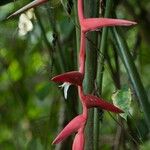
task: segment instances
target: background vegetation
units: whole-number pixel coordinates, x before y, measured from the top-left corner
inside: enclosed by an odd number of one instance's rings
[[[55,75],[63,72],[77,69],[78,41],[78,32],[79,30],[76,18],[76,0],[65,0],[61,1],[57,0],[51,0],[46,4],[25,13],[24,15],[15,17],[7,20],[6,17],[12,12],[29,2],[28,0],[19,0],[12,3],[7,3],[11,1],[1,1],[0,4],[0,77],[0,149],[5,150],[35,150],[70,149],[72,138],[57,146],[50,145],[60,129],[72,118],[78,114],[78,103],[77,90],[73,87],[69,88],[68,99],[64,101],[63,91],[60,90],[56,84],[50,82],[50,78]],[[131,110],[127,121],[107,112],[98,111],[98,116],[100,129],[99,134],[100,138],[99,143],[99,147],[104,150],[108,150],[112,148],[116,150],[135,149],[150,150],[149,132],[137,97],[134,89],[131,85],[129,78],[123,63],[118,56],[116,48],[113,42],[114,37],[113,32],[108,32],[105,54],[98,48],[98,52],[97,56],[100,61],[104,59],[102,95],[105,99],[111,100],[112,95],[117,89],[121,89],[121,92],[130,88],[132,94],[128,93],[124,95],[132,100],[131,105],[127,108]],[[150,96],[150,43],[150,4],[149,0],[145,0],[141,1],[137,0],[124,0],[115,2],[115,11],[118,18],[124,18],[130,20],[134,20],[138,22],[137,26],[130,28],[122,28],[124,38],[127,42],[130,51],[132,55],[132,61],[135,63],[148,97]],[[100,6],[99,16],[104,16],[105,10],[105,1],[101,1]],[[102,30],[98,31],[99,42],[101,38]],[[97,90],[96,86],[93,94]]]

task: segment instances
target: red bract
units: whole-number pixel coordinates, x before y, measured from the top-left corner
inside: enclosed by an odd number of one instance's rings
[[[77,132],[79,129],[84,127],[86,120],[86,118],[82,115],[80,115],[74,118],[74,119],[69,122],[69,123],[60,133],[55,139],[52,144],[56,144],[64,140],[65,139],[74,132]]]
[[[89,19],[82,19],[81,22],[81,30],[84,32],[98,30],[100,28],[110,26],[129,26],[137,24],[134,22],[120,19],[116,19],[102,18],[91,18]]]
[[[86,96],[82,96],[84,97],[82,98],[84,102],[88,109],[89,108],[96,107],[100,107],[102,109],[113,112],[118,113],[123,113],[123,111],[117,107],[110,103],[109,103],[106,101],[102,99],[92,95],[84,95]]]
[[[75,85],[80,86],[82,85],[83,78],[83,74],[77,71],[71,71],[73,72],[69,72],[62,74],[56,76],[51,79],[52,81],[60,83],[64,82],[68,82]]]
[[[103,18],[85,18],[83,11],[83,0],[78,0],[78,15],[81,28],[81,32],[85,32],[97,30],[100,28],[108,26],[126,26],[135,25],[136,23],[137,22],[130,21],[119,19]]]
[[[83,150],[84,148],[84,137],[85,139],[83,131],[79,132],[78,132],[75,137],[74,140],[72,148],[72,150]]]

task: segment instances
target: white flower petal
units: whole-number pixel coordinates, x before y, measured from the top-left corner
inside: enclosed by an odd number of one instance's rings
[[[33,25],[31,21],[26,14],[21,14],[19,18],[19,24],[18,22],[19,31],[19,35],[25,35],[26,34],[33,29]]]
[[[64,98],[67,99],[67,93],[69,88],[71,84],[67,82],[64,82],[63,84],[58,87],[64,88]]]

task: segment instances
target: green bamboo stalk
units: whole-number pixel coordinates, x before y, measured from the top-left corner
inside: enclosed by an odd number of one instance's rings
[[[60,71],[64,71],[62,72],[66,71],[66,65],[67,67],[66,63],[64,54],[63,54],[60,42],[59,35],[56,28],[56,23],[54,15],[54,11],[47,5],[45,7],[47,11],[48,17],[49,15],[49,20],[53,33],[56,34],[57,38],[56,42],[56,46],[55,46],[58,52],[57,54],[59,59],[60,59],[60,63],[59,63],[62,70]]]
[[[146,122],[149,129],[150,131],[150,102],[147,96],[147,94],[145,90],[140,77],[136,67],[133,61],[133,59],[130,53],[129,48],[125,40],[125,39],[121,33],[121,30],[118,28],[112,28],[111,31],[114,43],[115,44],[122,61],[123,62],[125,67],[134,89],[140,103],[141,107],[143,110]]]
[[[99,89],[99,94],[103,93],[102,92],[102,84],[103,80],[104,64],[105,54],[107,46],[107,40],[108,32],[108,28],[106,27],[107,28],[103,28],[101,37],[100,50],[100,54],[98,59],[99,61],[98,60],[97,71],[97,76],[96,80],[97,84],[97,88]],[[98,150],[99,148],[99,131],[100,125],[99,118],[98,109],[95,109],[94,114],[94,150]],[[105,12],[104,17],[108,18],[110,15],[111,10],[112,6],[112,0],[107,0],[106,3]]]
[[[92,93],[94,88],[94,84],[96,76],[97,66],[97,51],[93,45],[90,41],[94,41],[92,42],[96,44],[94,45],[97,45],[97,34],[93,32],[87,34],[87,38],[91,40],[86,40],[86,64],[85,71],[84,88],[84,92],[87,93]],[[92,150],[94,149],[93,140],[93,132],[94,114],[94,109],[90,109],[92,110],[89,110],[89,115],[86,128],[86,137],[85,150]],[[97,17],[98,11],[98,0],[84,0],[84,13],[86,17]]]
[[[77,61],[78,63],[78,57],[79,57],[78,53],[79,55],[80,43],[80,32],[78,19],[77,4],[77,0],[73,0],[74,5],[74,9],[75,23],[76,27],[75,25],[76,35],[76,47],[77,59],[76,57]],[[78,113],[81,113],[82,111],[82,109],[80,101],[78,101]]]
[[[75,25],[76,31],[76,42],[77,54],[78,54],[79,53],[80,43],[80,29],[78,28],[79,26],[78,18],[77,5],[77,0],[73,0],[74,6],[74,13],[75,19],[75,23],[76,27]],[[77,59],[78,59],[78,55],[77,55]]]

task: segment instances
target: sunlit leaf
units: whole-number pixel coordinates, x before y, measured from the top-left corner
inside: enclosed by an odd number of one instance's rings
[[[112,95],[113,104],[118,107],[122,109],[124,112],[125,113],[120,114],[118,114],[126,120],[128,115],[129,115],[131,108],[131,92],[130,88],[125,87],[123,88],[120,90],[119,90]]]

